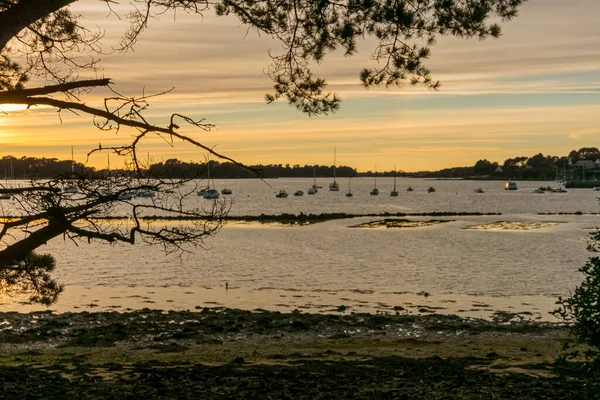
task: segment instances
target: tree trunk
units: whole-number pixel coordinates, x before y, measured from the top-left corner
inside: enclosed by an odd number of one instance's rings
[[[0,13],[0,51],[4,49],[8,42],[24,29],[41,18],[66,6],[79,0],[21,0]]]

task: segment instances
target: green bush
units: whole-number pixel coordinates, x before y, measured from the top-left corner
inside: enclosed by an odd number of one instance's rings
[[[557,303],[560,307],[553,312],[554,315],[571,324],[572,330],[575,336],[578,341],[600,349],[600,257],[595,256],[590,258],[586,264],[578,270],[584,274],[584,281],[576,288],[569,298],[563,298],[559,297]],[[591,252],[598,252],[600,248],[600,230],[591,234],[592,239],[588,248]]]

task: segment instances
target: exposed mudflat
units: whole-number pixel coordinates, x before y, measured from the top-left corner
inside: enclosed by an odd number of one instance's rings
[[[556,362],[563,351],[563,342],[570,337],[567,329],[557,324],[529,321],[516,314],[498,314],[494,321],[437,315],[393,315],[371,314],[329,315],[205,308],[196,312],[144,310],[127,313],[0,313],[0,397],[8,399],[215,399],[220,398],[361,399],[480,399],[484,398],[561,399],[600,398],[600,379],[576,360]]]
[[[485,230],[531,230],[551,227],[559,225],[562,222],[530,222],[508,221],[497,221],[497,222],[467,227],[466,229]]]
[[[350,226],[350,228],[415,228],[422,227],[439,224],[443,223],[452,222],[452,220],[419,220],[397,219],[385,219],[372,221]]]

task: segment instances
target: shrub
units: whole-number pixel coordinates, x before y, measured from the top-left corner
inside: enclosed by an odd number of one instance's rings
[[[578,341],[600,349],[600,257],[595,256],[589,258],[585,265],[578,270],[584,274],[584,281],[576,287],[570,297],[566,298],[559,297],[557,303],[560,307],[553,312],[554,315],[571,324],[572,330],[575,336]],[[600,248],[600,230],[591,234],[591,241],[587,249],[593,252],[599,252]]]

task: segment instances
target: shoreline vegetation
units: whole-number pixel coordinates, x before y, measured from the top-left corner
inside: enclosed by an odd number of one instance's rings
[[[558,323],[532,321],[517,313],[497,313],[492,321],[448,315],[406,315],[399,309],[394,315],[354,313],[328,314],[283,313],[271,311],[197,307],[196,311],[166,311],[146,309],[124,313],[114,312],[86,312],[55,314],[50,311],[30,313],[0,313],[0,380],[4,398],[17,399],[218,399],[222,398],[359,399],[442,399],[520,398],[525,399],[597,399],[600,395],[600,382],[596,371],[585,365],[585,346],[570,347],[580,351],[577,357],[568,357],[563,343],[571,339],[568,328]]]
[[[155,162],[149,159],[147,168],[148,176],[169,179],[206,179],[208,165],[212,179],[255,179],[331,177],[335,174],[338,178],[351,177],[407,177],[439,179],[506,180],[541,180],[545,181],[562,180],[567,182],[567,187],[578,188],[594,188],[600,178],[600,150],[595,147],[583,147],[578,150],[572,150],[567,155],[559,156],[544,155],[539,153],[530,157],[522,156],[507,159],[502,163],[480,159],[472,166],[446,168],[436,171],[418,171],[410,172],[393,170],[389,171],[359,171],[353,167],[341,165],[326,165],[256,164],[243,167],[230,162],[220,162],[213,160],[202,162],[186,162],[174,158]],[[43,179],[62,177],[103,178],[114,176],[129,176],[134,171],[119,169],[97,169],[73,160],[60,160],[56,158],[41,158],[26,156],[18,158],[11,155],[0,157],[0,171],[5,170],[5,178],[24,179],[36,178]]]

